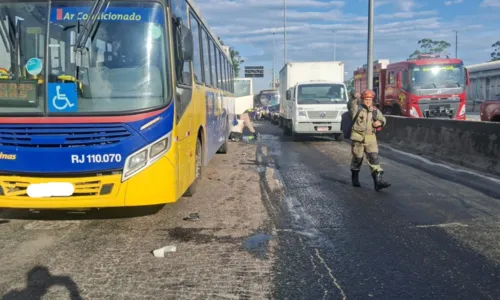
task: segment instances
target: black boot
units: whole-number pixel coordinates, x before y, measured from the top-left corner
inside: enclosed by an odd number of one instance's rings
[[[359,180],[359,170],[355,171],[357,170],[351,170],[352,176],[352,182],[353,186],[358,187],[360,187],[361,186]]]
[[[373,172],[372,175],[374,182],[374,188],[377,192],[378,191],[382,189],[390,187],[392,185],[389,183],[384,181],[383,178],[383,172]]]

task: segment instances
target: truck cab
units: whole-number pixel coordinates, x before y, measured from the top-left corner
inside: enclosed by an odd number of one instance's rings
[[[346,85],[342,82],[316,81],[299,82],[286,91],[284,110],[284,122],[283,126],[285,135],[333,135],[337,141],[343,139],[342,131],[340,127],[342,114],[347,111],[348,95]]]

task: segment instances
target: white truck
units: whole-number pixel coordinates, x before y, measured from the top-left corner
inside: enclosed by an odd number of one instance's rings
[[[344,83],[344,63],[340,61],[331,61],[327,62],[301,62],[287,63],[280,72],[280,123],[285,135],[291,135],[295,136],[304,135],[329,135],[334,136],[336,140],[343,140],[343,135],[340,127],[342,114],[347,111],[348,94],[347,89]]]

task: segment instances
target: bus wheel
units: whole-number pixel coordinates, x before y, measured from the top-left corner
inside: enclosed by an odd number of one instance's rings
[[[195,194],[203,173],[202,152],[202,146],[200,138],[199,139],[198,137],[196,146],[195,167],[195,178],[192,184],[189,186],[184,195],[186,197],[190,197],[194,195]]]

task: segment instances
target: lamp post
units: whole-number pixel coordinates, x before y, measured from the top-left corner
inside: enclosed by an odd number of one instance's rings
[[[458,58],[458,32],[457,30],[453,30],[454,33],[455,31],[455,57]]]
[[[275,56],[276,48],[275,50],[276,45],[275,36],[275,32],[273,32],[273,59],[272,76],[272,88],[275,89]]]
[[[373,37],[374,31],[373,33],[374,21],[374,0],[369,0],[369,4],[368,25],[368,38],[367,69],[368,67],[367,74],[367,88],[371,90],[373,89]]]
[[[336,34],[338,30],[334,29],[333,31],[334,35],[334,61],[336,61]]]
[[[283,14],[284,20],[283,18],[284,32],[284,64],[288,63],[287,62],[287,39],[286,22],[286,0],[283,0]]]

